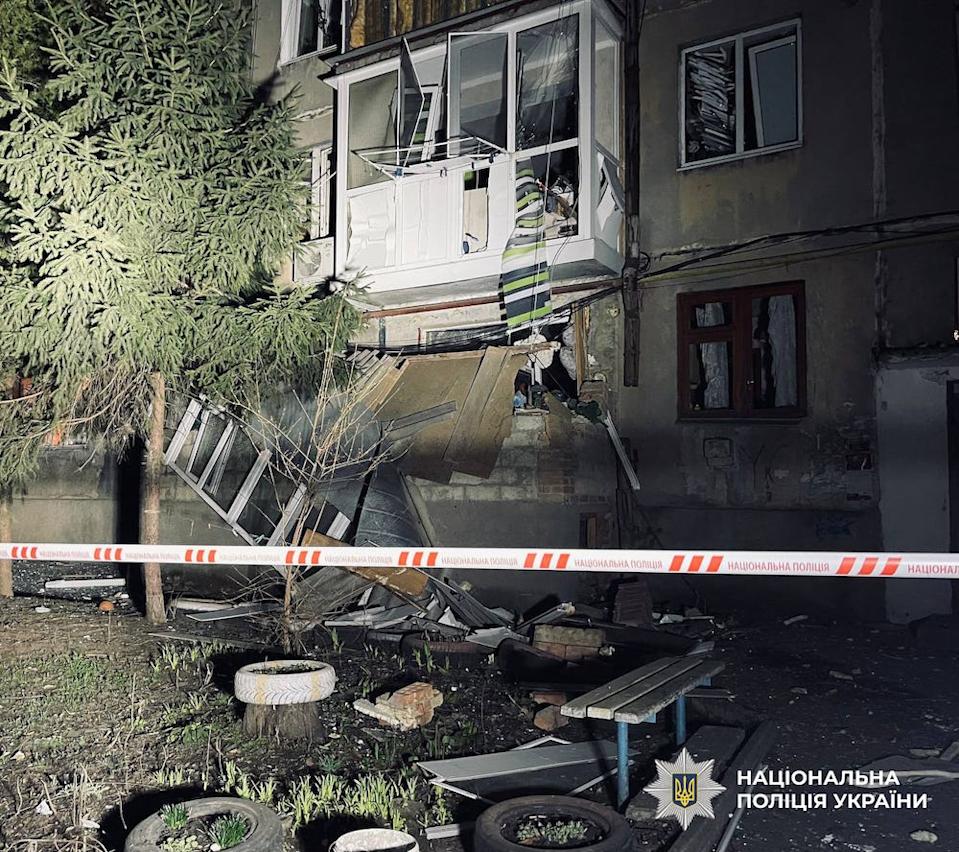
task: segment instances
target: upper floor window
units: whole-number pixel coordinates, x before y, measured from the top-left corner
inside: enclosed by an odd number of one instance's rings
[[[346,10],[347,49],[352,49],[409,33],[415,30],[452,19],[461,15],[479,11],[497,5],[505,0],[344,0],[335,0],[344,3]]]
[[[802,142],[801,60],[801,23],[797,20],[780,25],[755,30],[682,50],[680,64],[680,91],[681,165],[685,167],[706,164],[795,146]]]
[[[342,37],[340,21],[341,0],[282,0],[281,33],[281,44],[280,59],[281,63],[289,62],[297,58],[334,48],[339,45]]]
[[[679,416],[683,418],[731,419],[752,418],[797,418],[805,414],[805,319],[804,286],[801,281],[777,284],[681,294],[677,298],[679,389]]]

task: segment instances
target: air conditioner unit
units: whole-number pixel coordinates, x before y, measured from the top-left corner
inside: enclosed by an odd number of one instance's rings
[[[294,254],[293,267],[293,281],[311,281],[329,278],[333,276],[334,268],[334,237],[325,237],[300,244]]]

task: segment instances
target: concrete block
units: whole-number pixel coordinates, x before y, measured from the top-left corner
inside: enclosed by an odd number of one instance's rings
[[[598,648],[605,644],[605,633],[602,629],[590,628],[565,627],[553,625],[537,625],[534,630],[534,639],[538,642],[547,642],[568,645]]]

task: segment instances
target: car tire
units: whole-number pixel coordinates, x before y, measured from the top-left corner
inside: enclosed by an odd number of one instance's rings
[[[335,670],[329,664],[313,661],[291,660],[277,660],[244,666],[234,674],[234,692],[237,699],[245,704],[268,705],[289,705],[316,702],[326,698],[334,691],[336,680]],[[282,671],[288,668],[309,666],[309,670],[297,671]]]
[[[238,815],[246,819],[251,828],[246,838],[239,844],[231,848],[231,852],[277,852],[283,848],[284,832],[280,817],[266,806],[235,797],[212,797],[184,802],[190,818],[226,815]],[[166,827],[160,814],[156,813],[137,825],[130,833],[125,841],[124,852],[160,852],[160,839]]]
[[[575,852],[627,852],[633,848],[633,834],[626,820],[610,808],[590,801],[566,796],[552,796],[542,795],[517,798],[499,803],[489,808],[480,816],[475,825],[474,842],[474,852],[534,852],[537,847],[516,843],[504,836],[504,827],[528,814],[582,819],[601,827],[604,837],[595,843],[575,848]]]

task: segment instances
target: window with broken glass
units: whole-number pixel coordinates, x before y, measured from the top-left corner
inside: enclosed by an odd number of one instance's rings
[[[281,39],[280,62],[286,63],[301,57],[337,48],[342,40],[342,31],[340,14],[342,8],[340,0],[283,0],[281,15]]]
[[[805,414],[805,337],[804,286],[801,281],[780,284],[677,295],[679,390],[679,416],[685,418],[735,418],[794,419]]]
[[[680,92],[681,164],[684,168],[793,147],[802,142],[801,55],[801,29],[799,20],[747,32],[683,50],[680,62]]]

